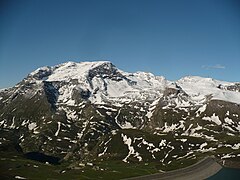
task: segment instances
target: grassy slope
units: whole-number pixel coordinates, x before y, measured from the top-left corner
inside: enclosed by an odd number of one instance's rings
[[[100,167],[96,169],[90,166],[87,166],[81,169],[72,170],[65,170],[69,164],[54,165],[49,165],[30,160],[26,159],[19,155],[11,153],[4,153],[2,152],[0,156],[0,179],[12,179],[16,176],[20,176],[29,179],[61,179],[118,179],[128,177],[138,176],[158,172],[156,168],[157,163],[143,164],[145,163],[135,164],[127,164],[120,161],[111,161],[95,162],[93,167]],[[64,170],[67,171],[63,173],[60,172]]]

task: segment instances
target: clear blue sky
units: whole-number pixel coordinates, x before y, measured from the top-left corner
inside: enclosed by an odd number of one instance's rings
[[[109,60],[119,68],[125,71],[134,72],[138,70],[150,72],[156,75],[162,75],[171,80],[176,80],[187,75],[197,75],[230,81],[240,81],[240,0],[235,0],[0,0],[0,88],[12,86],[24,78],[29,73],[40,66],[55,65],[67,61]]]

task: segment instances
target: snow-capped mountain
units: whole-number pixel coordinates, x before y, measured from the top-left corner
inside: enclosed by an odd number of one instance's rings
[[[133,99],[145,100],[148,98],[153,99],[161,93],[164,88],[169,82],[163,77],[157,77],[150,73],[139,72],[137,73],[127,73],[120,70],[115,67],[112,63],[105,61],[101,61],[97,62],[85,62],[79,63],[69,62],[53,67],[46,67],[40,68],[30,74],[26,80],[26,81],[34,83],[35,82],[41,83],[42,82],[50,82],[56,84],[60,82],[66,85],[61,86],[59,90],[59,104],[62,100],[68,104],[74,105],[74,100],[71,96],[74,90],[86,92],[90,101],[95,104],[104,104],[104,101],[110,101],[125,102],[129,101]]]
[[[105,101],[111,101],[111,103],[124,103],[136,100],[154,100],[159,97],[163,96],[165,90],[169,88],[180,89],[188,95],[190,100],[196,103],[206,101],[206,97],[213,99],[226,101],[235,103],[239,103],[240,101],[239,91],[240,87],[232,90],[228,88],[239,85],[236,83],[232,83],[220,81],[209,78],[205,78],[194,76],[185,77],[175,82],[168,81],[163,76],[154,76],[153,74],[144,72],[130,73],[124,72],[116,68],[111,62],[105,61],[99,61],[97,62],[84,62],[80,63],[70,62],[65,63],[52,67],[42,67],[31,73],[28,76],[23,82],[34,84],[41,84],[48,83],[57,85],[61,83],[62,85],[58,87],[58,102],[65,101],[63,102],[69,105],[74,105],[74,98],[71,98],[75,91],[81,91],[83,94],[86,93],[88,100],[95,104],[105,104]],[[37,87],[41,87],[41,85]]]
[[[110,62],[106,61],[84,62],[79,63],[69,62],[52,67],[43,67],[34,71],[14,87],[0,91],[0,149],[17,149],[25,153],[38,152],[57,157],[63,160],[72,160],[83,161],[87,159],[97,160],[103,158],[115,158],[125,162],[138,161],[159,161],[167,166],[176,163],[184,158],[195,159],[204,154],[213,154],[223,159],[239,157],[240,147],[240,83],[225,82],[212,79],[193,76],[185,77],[177,81],[169,81],[163,77],[144,72],[128,73],[120,70]]]

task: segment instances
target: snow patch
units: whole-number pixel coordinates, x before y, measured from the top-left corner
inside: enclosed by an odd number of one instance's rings
[[[9,128],[12,129],[16,128],[15,127],[15,115],[12,119],[12,123]]]
[[[222,155],[221,159],[226,159],[230,158],[235,157],[235,155],[227,154],[223,156]]]
[[[56,132],[55,131],[55,136],[58,136],[60,130],[61,124],[61,122],[58,122],[58,128]]]
[[[133,125],[129,122],[125,121],[125,124],[121,125],[120,127],[123,129],[136,129],[136,127],[132,126]]]
[[[153,113],[149,111],[148,113],[147,111],[146,118],[147,116],[149,120],[152,116],[153,114]]]
[[[36,128],[37,126],[38,125],[34,122],[33,122],[29,124],[28,127],[28,128],[30,131]]]
[[[240,148],[240,143],[236,144],[235,143],[232,147],[232,149],[234,149],[235,150]]]
[[[106,152],[108,148],[109,147],[105,147],[104,151],[102,153],[98,154],[98,158],[99,157],[103,156]]]
[[[166,146],[167,141],[164,139],[163,138],[159,144],[159,147],[164,146]]]
[[[15,179],[28,179],[20,176],[15,176]]]
[[[204,117],[201,119],[205,120],[216,123],[217,125],[221,125],[222,123],[217,115],[215,115],[215,113],[210,117]]]
[[[234,122],[232,121],[233,120],[227,117],[224,119],[225,122],[231,125],[232,124],[234,124]],[[228,110],[228,112],[229,112],[229,111]]]
[[[185,142],[188,140],[186,139],[179,139],[180,141]]]
[[[171,126],[168,126],[166,122],[165,121],[164,128],[163,132],[167,133],[176,129],[177,125],[178,124],[171,124]]]
[[[138,152],[135,152],[134,147],[131,145],[132,141],[130,137],[128,138],[126,135],[122,134],[121,133],[121,137],[123,138],[124,145],[125,144],[128,146],[129,152],[127,156],[121,161],[126,162],[128,162],[127,158],[128,159],[131,155],[135,155],[133,156],[135,157],[140,161],[142,161],[142,157],[140,156]]]
[[[199,117],[200,115],[201,114],[206,110],[207,104],[205,104],[199,108],[196,113],[197,113],[196,117]]]
[[[200,149],[204,149],[202,148],[208,145],[207,144],[206,142],[200,145]]]

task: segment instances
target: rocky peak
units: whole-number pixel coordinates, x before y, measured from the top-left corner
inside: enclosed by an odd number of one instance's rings
[[[113,78],[119,76],[123,76],[114,65],[110,62],[103,62],[103,63],[89,70],[88,75],[89,78],[92,79],[96,76],[98,77],[105,78]]]
[[[44,67],[42,67],[37,69],[31,73],[29,74],[27,78],[32,78],[36,80],[46,80],[48,76],[50,76],[53,72],[53,71],[52,67],[46,66]]]

